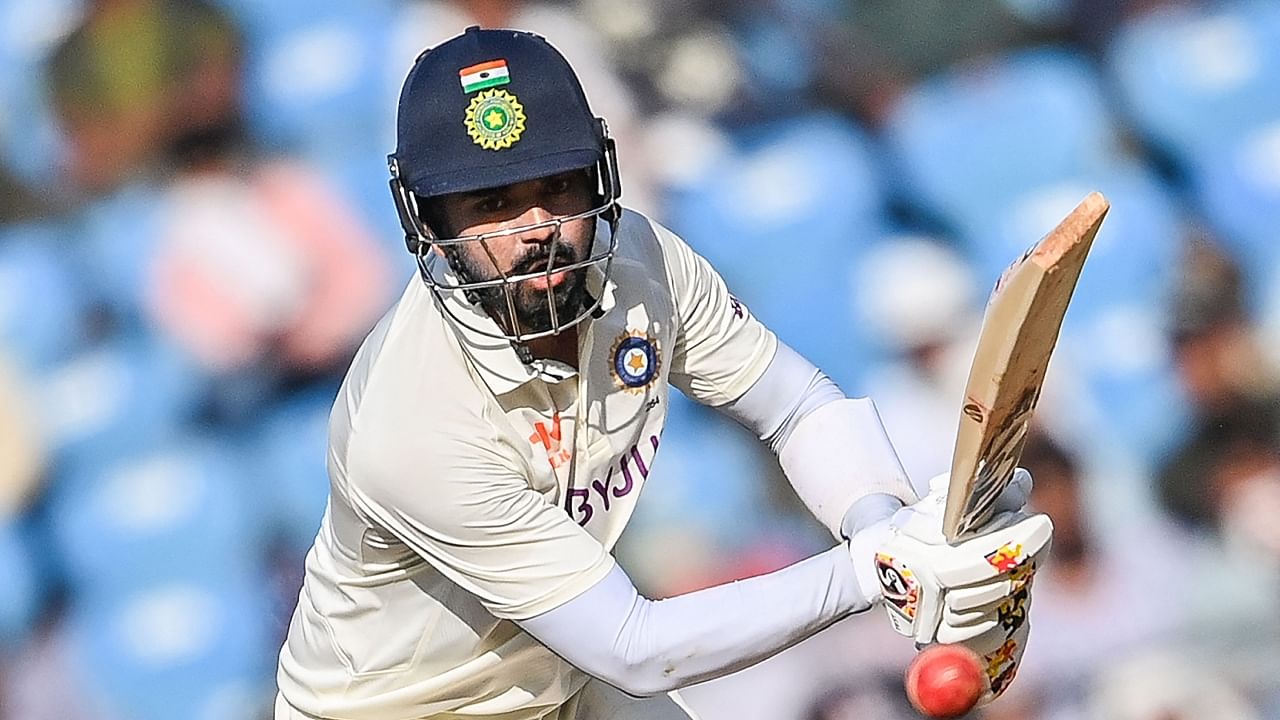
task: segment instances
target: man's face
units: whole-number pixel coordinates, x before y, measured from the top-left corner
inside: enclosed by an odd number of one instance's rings
[[[446,195],[431,201],[430,214],[434,227],[444,237],[473,236],[524,227],[585,212],[593,207],[594,187],[588,170],[579,170],[514,184],[471,192]],[[539,227],[483,241],[437,246],[463,282],[478,282],[545,271],[551,263],[554,246],[554,267],[560,267],[587,259],[594,238],[595,218],[586,218],[562,224],[558,233],[554,225]],[[554,302],[558,321],[563,322],[579,313],[585,296],[586,267],[520,281],[510,286],[516,322],[512,323],[504,289],[500,286],[476,290],[483,308],[507,331],[529,334],[551,329],[550,304]]]

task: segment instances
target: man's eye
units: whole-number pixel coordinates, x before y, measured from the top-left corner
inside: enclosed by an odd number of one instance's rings
[[[498,194],[484,197],[477,201],[475,208],[482,213],[493,213],[502,210],[506,205],[504,198]]]
[[[572,180],[567,177],[557,177],[549,180],[548,187],[548,191],[554,194],[562,194],[568,191],[572,186]]]

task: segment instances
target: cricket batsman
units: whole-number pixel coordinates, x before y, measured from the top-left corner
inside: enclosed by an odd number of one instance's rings
[[[392,192],[418,272],[359,349],[332,410],[327,462],[332,489],[278,668],[277,720],[685,720],[695,717],[674,691],[751,666],[847,616],[883,604],[895,628],[919,643],[964,643],[983,657],[992,698],[1011,680],[1026,642],[1030,580],[1053,532],[1047,517],[1022,512],[1031,479],[1021,470],[980,535],[954,546],[943,542],[941,520],[947,477],[936,477],[926,498],[916,498],[869,398],[848,398],[824,374],[780,341],[729,293],[716,271],[667,228],[620,205],[618,160],[604,121],[593,116],[574,70],[545,39],[525,32],[473,28],[417,57],[399,100],[396,151],[389,158]],[[661,440],[671,386],[751,428],[777,455],[790,484],[837,543],[829,550],[772,573],[662,600],[643,598],[611,554],[638,501]]]

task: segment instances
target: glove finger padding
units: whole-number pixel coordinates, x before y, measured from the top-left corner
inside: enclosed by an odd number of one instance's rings
[[[989,620],[996,620],[1008,626],[1016,619],[1025,619],[1032,592],[1032,580],[1036,575],[1036,565],[1032,560],[1011,571],[1009,579],[976,588],[947,589],[942,612],[942,626],[974,626]],[[1000,591],[1000,595],[994,600],[983,602],[972,602],[988,596],[995,591]],[[974,589],[980,589],[981,593],[973,593]]]
[[[1024,573],[1025,579],[1014,592],[999,601],[966,612],[955,612],[949,607],[945,608],[936,635],[938,642],[964,642],[997,628],[1006,635],[1014,632],[1027,622],[1029,615],[1032,572],[1029,565]]]
[[[957,614],[984,610],[989,606],[997,605],[1006,597],[1011,594],[1012,583],[1007,577],[994,582],[968,587],[951,589],[947,591],[945,604],[946,610]]]
[[[997,603],[1004,598],[1013,594],[1023,587],[1030,579],[1038,567],[1039,558],[1044,555],[1046,551],[1041,551],[1035,560],[1023,564],[992,582],[958,588],[948,589],[946,595],[946,608],[958,613],[970,611],[985,605]]]
[[[962,624],[954,624],[944,621],[939,624],[933,635],[934,642],[945,643],[965,643],[988,633],[998,626],[998,622],[995,617],[988,615],[983,615],[970,622]]]

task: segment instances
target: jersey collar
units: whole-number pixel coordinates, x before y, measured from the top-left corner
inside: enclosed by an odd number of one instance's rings
[[[537,363],[525,363],[513,342],[508,340],[488,336],[484,333],[500,334],[501,330],[495,321],[479,307],[467,300],[463,290],[440,290],[440,297],[449,312],[444,313],[445,322],[452,328],[462,347],[491,391],[497,396],[513,392],[529,382],[542,377]],[[593,297],[599,295],[602,301],[595,317],[608,312],[615,304],[616,285],[604,273],[600,266],[590,266],[587,271],[586,288]],[[591,317],[579,324],[579,333],[590,333]]]

